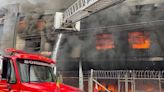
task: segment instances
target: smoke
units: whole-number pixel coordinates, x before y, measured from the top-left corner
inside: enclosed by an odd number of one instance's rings
[[[8,4],[6,0],[0,0],[0,8]]]
[[[163,13],[159,12],[159,11],[164,5],[160,4],[153,4],[146,1],[142,0],[143,2],[139,1],[137,6],[136,4],[138,3],[133,3],[128,0],[125,2],[120,4],[113,7],[110,7],[94,14],[84,19],[82,19],[81,24],[81,30],[82,32],[77,35],[67,37],[66,36],[67,40],[66,44],[62,45],[65,57],[69,57],[71,52],[72,48],[77,48],[77,43],[83,44],[81,46],[81,56],[83,63],[87,62],[88,64],[85,65],[85,68],[88,69],[94,68],[97,69],[146,69],[158,69],[154,67],[158,67],[160,69],[157,64],[158,63],[150,62],[152,61],[145,62],[145,67],[143,63],[139,58],[145,57],[162,56],[164,55],[163,47],[164,45],[164,41],[162,41],[163,38],[162,33],[163,35],[162,29],[164,29],[160,26],[155,26],[161,23],[160,22],[156,23],[149,23],[152,21],[160,20],[164,19]],[[129,47],[128,36],[128,32],[130,32],[131,31],[146,31],[150,32],[151,46],[149,50],[136,50],[132,49]],[[112,33],[114,38],[115,46],[116,48],[103,51],[104,50],[100,51],[96,50],[95,45],[95,38],[96,40],[95,34],[99,34],[97,33]],[[142,23],[145,22],[149,22],[146,24],[142,24],[138,25],[133,23]],[[65,58],[65,61],[71,61],[71,59],[69,58]],[[134,58],[130,60],[128,59],[132,57]],[[151,2],[154,0],[148,0]],[[73,65],[69,65],[73,67],[75,66]],[[119,25],[121,26],[117,27],[115,27]]]
[[[22,11],[25,12],[35,11],[39,11],[50,10],[48,9],[52,10],[57,11],[62,11],[68,8],[72,3],[76,1],[77,0],[0,0],[0,7],[5,7],[6,5],[13,4],[20,4],[22,8]]]
[[[129,63],[128,67],[126,63],[127,63],[126,58],[129,56],[133,56],[137,59],[137,56],[143,56],[146,54],[145,53],[149,56],[159,55],[163,55],[164,50],[163,52],[164,42],[160,39],[163,39],[163,33],[159,27],[159,29],[155,26],[151,26],[155,24],[153,24],[149,23],[149,26],[145,25],[142,25],[142,27],[147,27],[143,30],[150,31],[151,31],[151,35],[150,36],[152,43],[151,49],[148,51],[137,51],[130,49],[128,41],[127,42],[128,37],[127,33],[130,31],[139,31],[143,28],[134,29],[135,25],[126,27],[110,27],[108,26],[113,26],[126,24],[137,23],[159,20],[163,19],[163,14],[159,13],[158,9],[159,7],[163,7],[164,5],[156,4],[148,4],[147,6],[143,5],[147,3],[148,0],[138,0],[134,3],[130,2],[130,0],[128,0],[118,5],[111,7],[108,8],[96,13],[86,18],[81,20],[81,32],[76,35],[68,34],[64,34],[64,38],[59,48],[58,57],[59,62],[62,62],[59,64],[59,68],[68,68],[69,69],[77,67],[77,65],[73,65],[79,62],[73,62],[75,63],[71,65],[66,61],[77,61],[80,59],[85,62],[85,61],[89,63],[86,68],[87,69],[95,68],[100,69],[105,67],[113,69],[122,69],[132,67],[135,65],[133,63]],[[0,7],[2,7],[9,4],[18,3],[22,6],[22,11],[25,12],[37,11],[38,12],[43,12],[44,10],[51,9],[55,11],[62,11],[64,10],[76,0],[21,0],[0,0]],[[117,48],[108,50],[102,51],[97,51],[95,47],[95,35],[99,33],[112,33],[114,38],[115,46]],[[140,66],[142,64],[136,63],[135,62],[136,66]],[[146,67],[153,67],[151,63]],[[110,62],[110,65],[108,65],[103,62]],[[135,6],[135,5],[139,3],[143,3],[141,5]],[[150,2],[155,0],[149,0],[149,2]],[[153,31],[156,30],[155,32]],[[96,62],[99,61],[98,63]]]

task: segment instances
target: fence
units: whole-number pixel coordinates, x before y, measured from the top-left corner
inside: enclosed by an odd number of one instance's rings
[[[107,71],[95,70],[91,70],[89,81],[89,92],[164,92],[164,71],[153,71],[145,70],[147,71],[141,70],[121,70]]]

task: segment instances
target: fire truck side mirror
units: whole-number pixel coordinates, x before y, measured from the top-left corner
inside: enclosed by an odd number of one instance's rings
[[[0,82],[2,78],[2,74],[3,64],[3,58],[4,57],[0,56]]]

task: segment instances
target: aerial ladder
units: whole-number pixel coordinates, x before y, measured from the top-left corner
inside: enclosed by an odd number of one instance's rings
[[[91,15],[92,14],[105,8],[113,6],[126,0],[78,0],[67,9],[63,12],[56,12],[54,19],[56,20],[54,20],[55,24],[54,22],[54,27],[56,31],[61,30],[59,31],[64,30],[74,30],[79,31],[80,29],[80,20],[86,17]],[[73,27],[74,29],[71,28]]]

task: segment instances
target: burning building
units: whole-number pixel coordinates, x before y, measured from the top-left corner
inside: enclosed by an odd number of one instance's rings
[[[164,17],[162,13],[164,7],[164,3],[159,3],[157,7],[156,4],[144,4],[132,6],[126,3],[122,3],[113,7],[108,8],[94,14],[88,17],[81,20],[81,31],[77,33],[73,33],[63,34],[65,35],[62,39],[61,45],[60,49],[59,54],[64,55],[65,58],[58,57],[59,61],[63,62],[71,61],[75,63],[70,53],[80,53],[80,57],[85,63],[87,62],[88,67],[84,66],[84,70],[95,69],[106,69],[104,70],[113,69],[133,69],[138,69],[136,70],[144,69],[157,70],[161,70],[164,68],[159,64],[162,63],[164,54],[163,49],[164,42],[162,40]],[[76,52],[78,51],[74,50],[80,46],[80,51]]]
[[[108,88],[107,82],[108,84],[116,87],[114,87],[112,92],[127,92],[163,92],[163,82],[159,82],[157,77],[152,77],[147,80],[142,80],[149,77],[144,77],[145,76],[149,75],[149,73],[146,75],[143,71],[162,71],[164,68],[163,66],[164,62],[164,44],[163,37],[164,31],[163,33],[164,26],[163,28],[164,18],[163,13],[164,7],[164,3],[143,3],[132,5],[128,0],[120,4],[105,9],[95,13],[81,20],[81,31],[77,33],[64,34],[58,54],[58,69],[62,71],[78,71],[78,61],[82,61],[83,70],[87,71],[91,69],[98,70],[112,71],[119,74],[119,72],[121,76],[121,72],[127,71],[127,75],[132,73],[128,71],[140,71],[133,74],[139,74],[139,73],[143,74],[143,78],[144,79],[135,81],[130,79],[122,79],[118,80],[119,75],[115,79],[108,82],[105,80],[101,79],[103,76],[100,77],[101,80],[98,79],[101,84],[105,83],[106,87]],[[76,55],[79,54],[78,58],[71,55]],[[134,83],[136,83],[135,90],[133,88]],[[107,74],[113,74],[108,72],[107,72]],[[74,52],[76,54],[70,54]],[[150,80],[154,78],[156,80]],[[119,82],[120,86],[115,86],[119,84]],[[119,91],[121,87],[122,91]],[[156,74],[155,72],[151,75]],[[158,74],[163,74],[162,72]],[[94,78],[99,78],[98,76]],[[133,78],[132,76],[128,78]],[[129,86],[127,89],[127,84]],[[145,86],[144,88],[143,83]],[[107,77],[110,78],[110,76]]]

